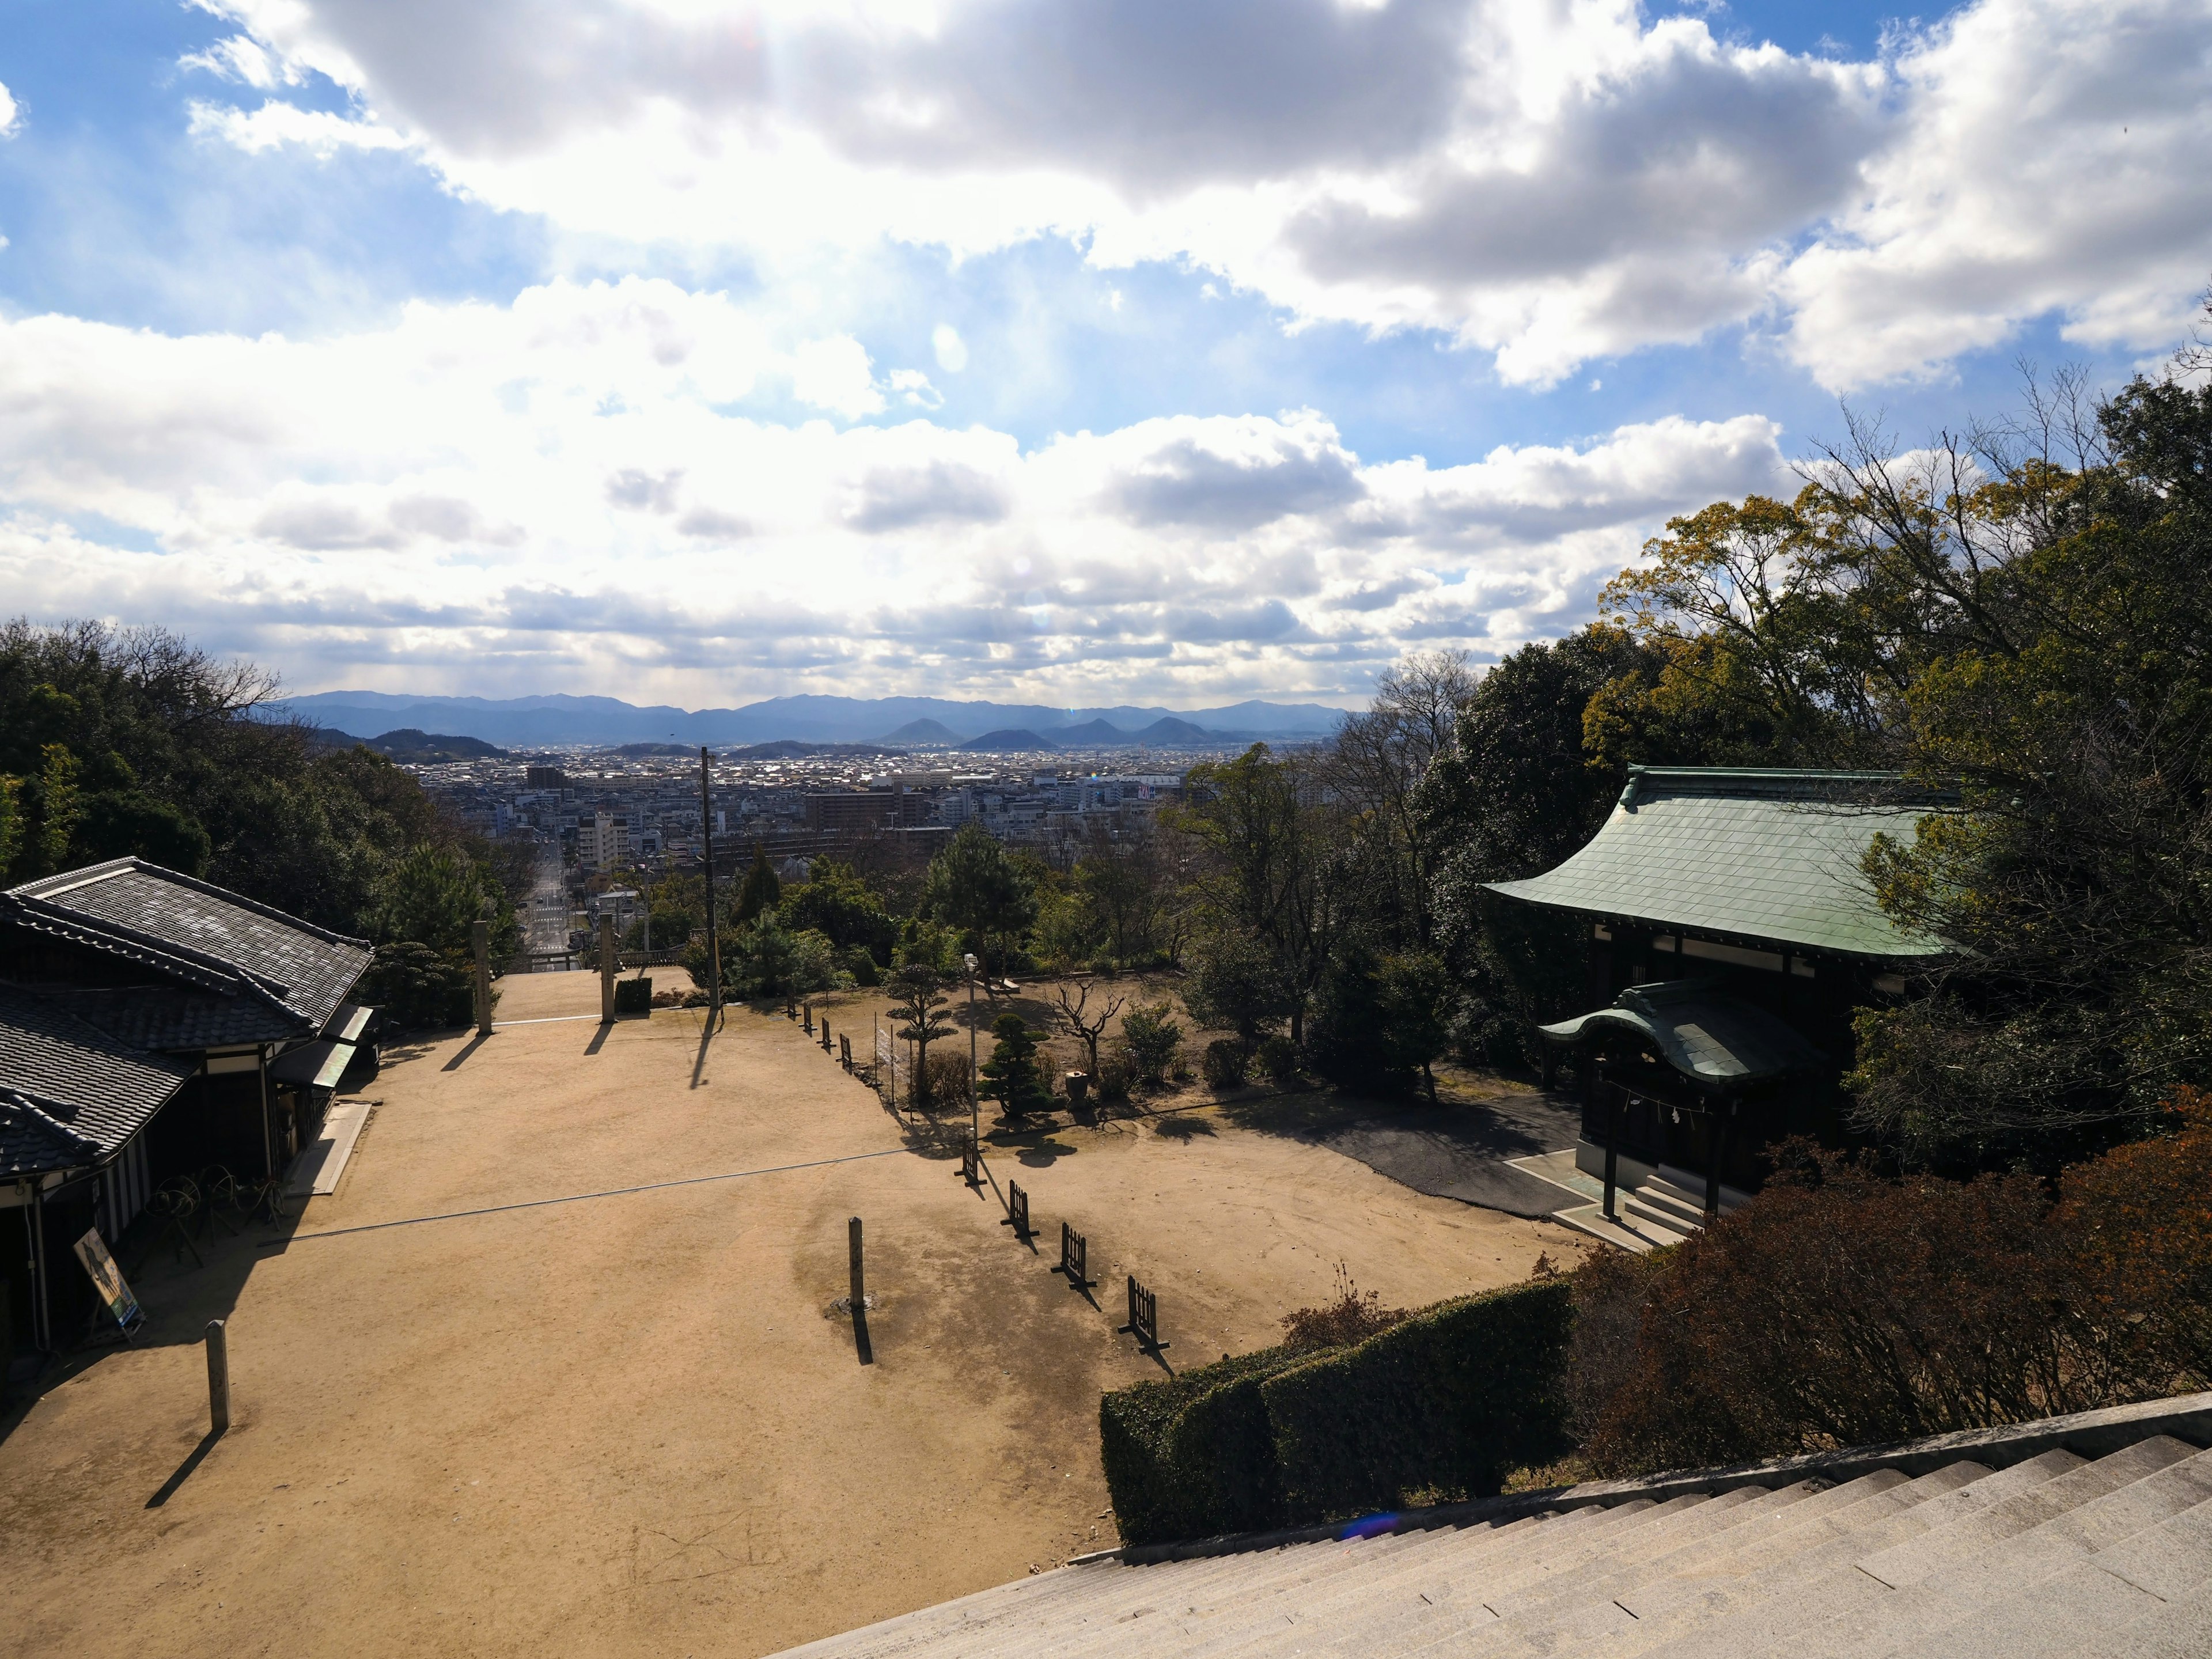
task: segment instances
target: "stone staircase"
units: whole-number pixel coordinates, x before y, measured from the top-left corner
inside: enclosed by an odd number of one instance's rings
[[[1640,1186],[1616,1192],[1616,1205],[1642,1223],[1676,1237],[1686,1237],[1703,1228],[1705,1218],[1705,1183],[1700,1177],[1663,1165]],[[1747,1195],[1723,1185],[1718,1206],[1723,1215],[1729,1213],[1749,1200]]]
[[[1415,1654],[1559,1659],[1903,1659],[1933,1655],[1980,1659],[2204,1659],[2212,1653],[2212,1394],[1909,1444],[1732,1471],[1711,1471],[1388,1517],[1339,1532],[1226,1540],[1097,1558],[793,1650],[813,1659],[1183,1656],[1224,1659],[1299,1654],[1368,1659]]]

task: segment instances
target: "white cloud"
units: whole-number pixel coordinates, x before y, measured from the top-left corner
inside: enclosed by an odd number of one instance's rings
[[[933,330],[932,337],[933,349],[939,366],[946,372],[956,374],[964,371],[969,362],[968,348],[957,330],[950,324],[940,324]]]
[[[196,100],[188,106],[188,131],[196,136],[212,136],[252,154],[295,144],[325,158],[341,149],[405,149],[410,142],[399,134],[371,123],[271,100],[251,112]]]
[[[786,356],[727,298],[634,280],[530,289],[509,306],[414,304],[388,329],[315,340],[166,336],[50,315],[0,323],[0,584],[26,613],[164,622],[283,666],[301,690],[339,684],[527,690],[618,674],[633,695],[698,703],[789,690],[1007,691],[1070,701],[1357,693],[1366,672],[1413,643],[1449,640],[1492,652],[1578,623],[1595,590],[1669,514],[1782,481],[1777,428],[1759,417],[1627,426],[1588,446],[1504,447],[1462,467],[1363,461],[1321,412],[1162,419],[1023,447],[990,428],[775,422],[746,400],[789,372],[818,398],[878,395],[864,352],[845,339],[816,340]]]
[[[1787,351],[1832,386],[1917,373],[2054,311],[2084,344],[2137,344],[2169,337],[2212,261],[2204,169],[2212,14],[2201,0],[1979,0],[1862,63],[1728,43],[1694,17],[1647,18],[1636,0],[1411,0],[1071,8],[1056,0],[857,0],[842,6],[592,0],[550,9],[523,0],[203,0],[240,24],[277,75],[328,74],[377,112],[374,124],[232,113],[208,128],[243,144],[408,142],[471,197],[596,234],[780,249],[896,238],[969,253],[1043,234],[1078,237],[1099,265],[1186,258],[1307,317],[1438,328],[1492,355],[1508,381],[1548,385],[1589,359],[1743,325],[1778,333]]]
[[[874,381],[872,362],[860,343],[848,335],[802,343],[792,355],[791,374],[793,395],[801,402],[841,414],[848,421],[883,410],[885,400]]]
[[[20,110],[18,104],[5,85],[0,83],[0,137],[12,137],[19,129]]]

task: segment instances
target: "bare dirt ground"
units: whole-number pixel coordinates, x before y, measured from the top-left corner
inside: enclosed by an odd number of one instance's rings
[[[1570,1258],[1576,1234],[1408,1190],[1322,1146],[1238,1126],[1225,1108],[1038,1133],[989,1152],[990,1186],[975,1194],[790,1023],[739,1008],[710,1043],[690,1010],[599,1028],[592,975],[509,978],[491,1039],[448,1037],[393,1056],[370,1094],[382,1099],[341,1185],[282,1235],[263,1226],[209,1247],[205,1269],[155,1255],[135,1282],[155,1322],[146,1346],[80,1358],[0,1425],[0,1651],[28,1655],[758,1655],[994,1584],[1114,1541],[1096,1443],[1098,1393],[1164,1370],[1116,1334],[1124,1272],[1154,1287],[1176,1367],[1270,1344],[1284,1311],[1328,1299],[1337,1261],[1395,1305],[1520,1280],[1542,1251]],[[235,1426],[207,1445],[202,1327],[228,1316]],[[829,1310],[846,1290],[848,1216],[866,1224],[872,1364],[860,1364],[852,1320]],[[1062,1218],[1089,1234],[1097,1306],[1051,1273]],[[998,1224],[1007,1181],[1024,1186],[1042,1233],[1033,1252]]]

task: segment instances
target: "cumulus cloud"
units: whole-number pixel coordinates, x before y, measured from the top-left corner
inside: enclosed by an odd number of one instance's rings
[[[19,129],[21,112],[17,102],[4,84],[0,84],[0,137],[12,137]]]
[[[769,420],[742,392],[781,360],[726,298],[637,280],[532,288],[507,306],[414,304],[389,328],[312,340],[166,335],[48,315],[0,323],[0,586],[30,615],[159,619],[278,664],[304,689],[336,683],[533,687],[605,671],[640,693],[697,703],[805,686],[854,692],[958,688],[1071,699],[1342,692],[1413,641],[1448,641],[1491,653],[1577,624],[1594,591],[1669,514],[1783,481],[1778,428],[1762,418],[1637,424],[1582,446],[1504,447],[1462,466],[1364,460],[1321,412],[1162,419],[1023,447],[1010,434],[915,419],[890,427]]]
[[[1592,358],[1748,326],[1834,387],[1923,373],[2054,312],[2083,343],[2149,348],[2172,337],[2212,259],[2205,175],[2212,15],[2200,0],[1976,0],[1931,26],[1898,30],[1865,62],[1735,42],[1690,16],[1650,19],[1635,0],[1532,7],[1515,0],[1275,0],[1068,6],[1057,0],[857,0],[842,6],[593,0],[550,9],[525,0],[208,0],[241,26],[216,66],[244,81],[322,72],[348,88],[375,118],[210,110],[195,122],[241,146],[408,143],[471,196],[597,234],[781,247],[902,239],[970,253],[1047,233],[1078,238],[1096,264],[1190,259],[1306,317],[1440,329],[1491,355],[1507,381],[1547,385]],[[965,352],[948,327],[935,343],[945,372]]]
[[[805,343],[791,355],[792,393],[799,401],[841,414],[848,421],[883,410],[885,398],[875,383],[871,359],[860,342],[848,335]]]

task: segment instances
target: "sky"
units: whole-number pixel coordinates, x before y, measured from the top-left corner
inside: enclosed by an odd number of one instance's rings
[[[1916,18],[1852,3],[1456,0],[8,0],[0,52],[0,611],[165,626],[279,670],[289,687],[507,696],[568,690],[702,708],[801,691],[1200,707],[1252,696],[1356,705],[1407,651],[1462,648],[1482,662],[1589,621],[1601,588],[1674,515],[1747,492],[1792,493],[1793,469],[1858,411],[1905,444],[2018,406],[2021,365],[2078,365],[2100,387],[2158,368],[2201,314],[2212,251],[2212,0],[1988,0]]]

